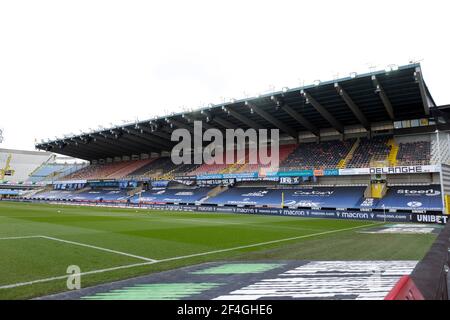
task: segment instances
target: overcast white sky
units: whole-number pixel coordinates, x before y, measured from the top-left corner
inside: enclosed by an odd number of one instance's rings
[[[144,119],[189,107],[195,108],[210,103],[219,103],[224,98],[237,98],[286,86],[291,87],[312,83],[315,79],[330,80],[338,73],[342,78],[352,72],[367,72],[372,64],[383,70],[389,64],[402,64],[421,59],[425,80],[437,104],[450,104],[450,34],[450,1],[361,1],[233,1],[146,1],[82,0],[72,1],[0,0],[0,126],[4,131],[4,141],[0,147],[33,150],[35,139],[60,137],[64,134],[121,123],[125,120]]]

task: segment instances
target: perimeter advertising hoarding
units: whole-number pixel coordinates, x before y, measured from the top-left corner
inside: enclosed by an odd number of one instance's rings
[[[185,205],[173,205],[155,204],[153,205],[145,205],[152,209],[171,211],[186,211],[207,212],[230,213],[252,214],[269,215],[295,216],[304,217],[329,218],[334,219],[357,220],[382,221],[397,222],[411,222],[411,213],[386,213],[368,212],[337,211],[331,210],[292,209],[268,208],[255,208],[233,207],[223,206],[225,207],[202,205],[203,206]]]

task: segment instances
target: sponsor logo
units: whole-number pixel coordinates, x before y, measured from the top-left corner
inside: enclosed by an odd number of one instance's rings
[[[337,213],[337,216],[342,218],[355,219],[369,219],[369,215],[368,213],[352,212],[343,212],[341,213]]]
[[[289,201],[285,201],[284,205],[287,206],[292,206],[309,207],[319,207],[320,205],[320,203],[319,202],[305,201],[287,200]]]
[[[373,198],[366,198],[361,204],[360,206],[363,207],[372,207],[374,205],[375,199]]]
[[[242,194],[243,197],[262,197],[264,196],[269,192],[266,190],[262,191],[252,192],[250,193]]]
[[[399,189],[398,191],[397,189],[397,194],[402,194],[408,196],[424,195],[429,196],[438,196],[442,193],[438,190],[432,189],[412,190],[414,189]]]
[[[178,192],[174,194],[177,196],[190,196],[194,195],[194,192],[185,191],[183,192]]]
[[[298,190],[293,193],[294,196],[329,196],[333,195],[334,191],[324,191],[314,190],[308,191],[302,190]]]
[[[448,216],[442,215],[434,215],[420,214],[416,214],[415,216],[414,214],[415,220],[416,222],[429,223],[446,224],[448,220]]]
[[[410,201],[412,202],[408,202],[407,205],[410,207],[414,208],[421,207],[422,205],[422,203],[417,201]]]

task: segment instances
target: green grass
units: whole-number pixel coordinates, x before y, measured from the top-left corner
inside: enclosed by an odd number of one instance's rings
[[[432,234],[418,235],[368,234],[358,232],[372,226],[375,222],[352,221],[293,217],[171,212],[125,209],[103,208],[0,202],[0,238],[41,235],[113,250],[133,255],[162,261],[151,263],[138,258],[46,238],[10,239],[0,241],[0,299],[21,299],[35,297],[67,290],[65,278],[25,285],[13,288],[1,288],[8,285],[65,276],[68,265],[78,265],[82,272],[146,263],[141,265],[82,276],[83,287],[210,261],[227,260],[276,260],[299,259],[324,260],[420,260],[436,237]]]

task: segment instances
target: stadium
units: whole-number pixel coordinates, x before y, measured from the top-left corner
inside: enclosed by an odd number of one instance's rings
[[[446,225],[450,211],[450,140],[449,105],[436,105],[425,81],[420,63],[413,64],[297,87],[198,109],[115,126],[36,144],[37,151],[0,150],[0,299],[81,299],[85,300],[166,299],[246,300],[275,299],[447,299],[449,230]],[[176,128],[200,137],[207,129],[215,129],[224,134],[229,129],[279,129],[279,164],[276,168],[263,162],[248,142],[241,151],[233,150],[234,163],[174,164],[171,155],[177,141],[171,138]],[[193,157],[209,144],[204,142],[200,149],[192,148],[187,154]],[[194,122],[201,122],[203,132],[194,131]],[[222,160],[225,154],[215,153]]]

